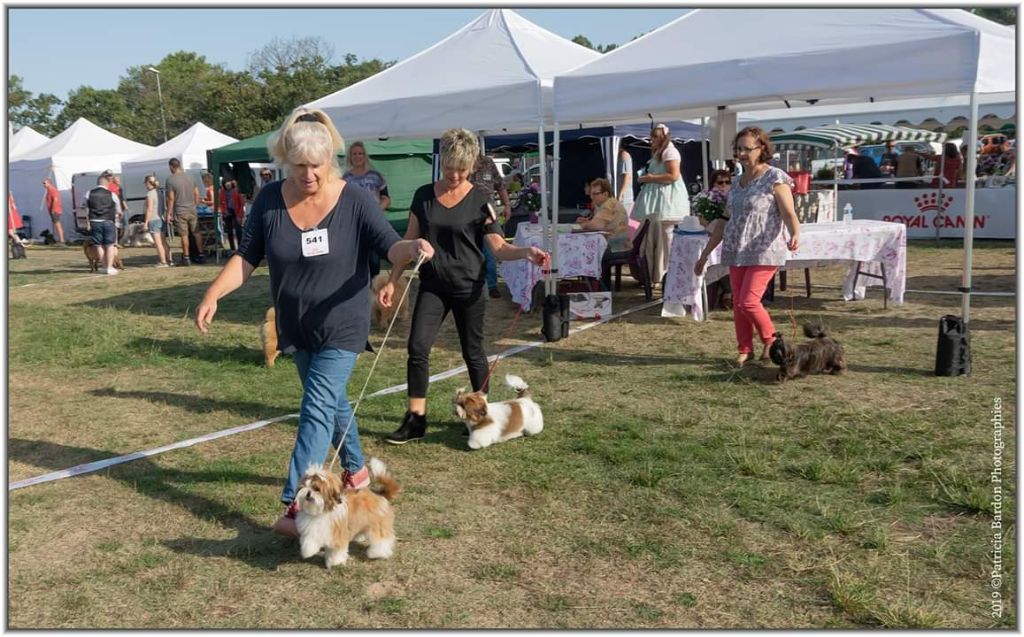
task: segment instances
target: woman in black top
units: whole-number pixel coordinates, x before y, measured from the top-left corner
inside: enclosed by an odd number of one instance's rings
[[[399,429],[385,437],[388,443],[399,444],[424,437],[426,428],[426,394],[429,381],[429,354],[441,324],[450,311],[454,316],[463,354],[474,391],[484,390],[489,366],[483,345],[483,325],[486,306],[484,241],[499,260],[528,259],[537,264],[544,264],[549,256],[538,247],[517,247],[505,242],[496,220],[496,212],[486,195],[474,188],[467,178],[480,151],[476,136],[467,129],[450,129],[439,140],[443,177],[440,181],[420,187],[414,194],[405,240],[426,239],[434,249],[433,259],[421,267],[419,292],[413,314],[408,345],[407,379],[408,385],[408,409]],[[404,271],[405,265],[395,264],[389,282],[379,292],[379,301],[385,307],[391,306],[395,283]]]
[[[369,477],[346,388],[358,354],[366,347],[370,320],[369,255],[377,252],[397,264],[414,260],[419,252],[431,257],[433,250],[426,241],[402,241],[380,213],[378,202],[363,189],[345,184],[335,158],[344,143],[328,117],[320,110],[296,109],[269,142],[269,150],[277,163],[285,167],[286,179],[265,185],[255,200],[238,249],[208,289],[196,310],[196,327],[205,334],[217,311],[218,300],[241,286],[264,259],[268,264],[280,351],[292,354],[303,386],[298,429],[281,500],[287,508],[271,529],[283,535],[297,536],[295,498],[299,481],[310,464],[324,463],[331,444],[338,448],[344,483],[352,489],[369,485]]]

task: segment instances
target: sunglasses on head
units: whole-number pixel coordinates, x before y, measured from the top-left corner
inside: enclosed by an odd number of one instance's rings
[[[306,113],[298,117],[295,121],[298,122],[308,122],[319,123],[319,118],[314,114],[310,113]]]

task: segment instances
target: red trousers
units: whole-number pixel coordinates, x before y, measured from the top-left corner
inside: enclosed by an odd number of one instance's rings
[[[734,323],[739,353],[753,353],[753,332],[755,328],[759,334],[763,344],[772,343],[775,331],[771,318],[760,300],[768,284],[778,269],[778,266],[729,266],[733,298]]]

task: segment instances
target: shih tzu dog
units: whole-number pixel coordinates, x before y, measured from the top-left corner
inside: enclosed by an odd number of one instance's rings
[[[839,374],[846,370],[845,354],[842,345],[830,337],[824,328],[818,324],[804,324],[804,334],[810,341],[794,346],[785,342],[779,332],[774,334],[775,340],[769,350],[770,359],[780,368],[777,378],[780,383],[795,378],[801,378],[811,374]]]
[[[380,305],[378,298],[378,293],[389,280],[390,274],[386,272],[380,272],[371,281],[371,321],[381,329],[386,329],[398,310],[400,320],[409,320],[410,316],[409,308],[411,304],[411,299],[407,298],[399,309],[398,304],[410,283],[408,277],[402,276],[395,285],[391,307],[386,308]]]
[[[475,450],[525,435],[533,435],[541,432],[543,428],[543,415],[539,406],[531,397],[528,386],[522,378],[514,375],[507,375],[505,381],[517,394],[517,398],[499,403],[488,403],[486,394],[479,392],[467,392],[463,389],[457,390],[453,400],[454,413],[469,429],[469,448]]]
[[[261,341],[266,367],[272,367],[279,354],[276,327],[276,311],[274,307],[270,307],[266,312],[264,321],[261,326],[260,331]]]
[[[369,488],[345,489],[340,475],[326,469],[321,465],[312,465],[305,473],[296,496],[299,507],[296,520],[302,558],[307,559],[315,555],[323,548],[325,552],[325,564],[328,569],[347,562],[349,543],[354,541],[367,545],[366,556],[371,559],[385,559],[391,556],[395,547],[394,514],[390,502],[400,490],[400,486],[380,459],[370,458],[371,487],[375,482],[380,490],[380,495]]]

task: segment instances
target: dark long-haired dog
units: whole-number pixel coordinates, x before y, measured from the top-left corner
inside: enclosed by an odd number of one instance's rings
[[[775,340],[769,350],[770,359],[780,367],[777,378],[780,383],[793,378],[801,378],[811,374],[839,374],[846,370],[845,354],[842,345],[830,337],[825,329],[819,324],[805,324],[803,329],[808,341],[795,346],[786,343],[780,333],[774,333]]]

